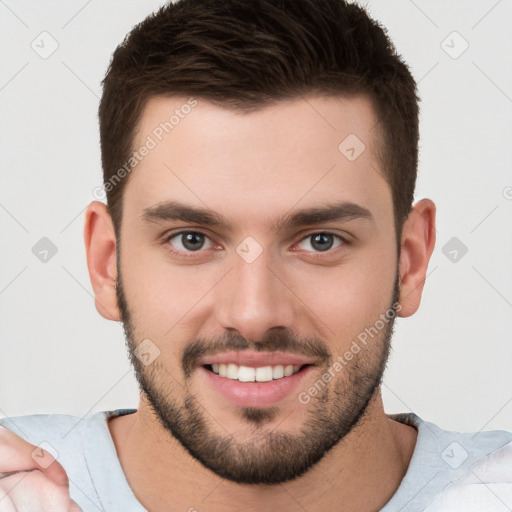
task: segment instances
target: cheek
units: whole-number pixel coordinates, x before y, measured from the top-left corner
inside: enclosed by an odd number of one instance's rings
[[[135,316],[135,323],[139,329],[143,329],[149,335],[162,338],[170,335],[185,324],[189,315],[194,316],[194,310],[198,312],[201,301],[218,279],[217,272],[213,266],[203,265],[199,266],[187,265],[180,266],[172,263],[167,257],[164,247],[143,250],[136,247],[129,251],[127,243],[127,248],[122,257],[123,281],[128,303]]]
[[[365,256],[355,257],[349,262],[336,268],[326,268],[312,272],[307,278],[301,277],[298,296],[303,298],[307,307],[304,313],[313,318],[325,339],[332,339],[333,350],[344,351],[358,334],[374,324],[379,318],[390,307],[395,275],[395,263],[392,257],[367,250]],[[311,309],[316,315],[312,316]]]

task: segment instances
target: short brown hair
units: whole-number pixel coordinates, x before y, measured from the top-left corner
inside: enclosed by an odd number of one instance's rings
[[[419,128],[416,84],[407,66],[397,53],[384,28],[371,18],[362,7],[339,0],[180,0],[165,5],[134,27],[115,51],[103,82],[103,92],[99,108],[101,149],[104,183],[109,183],[112,177],[131,157],[135,132],[148,98],[161,95],[185,95],[205,99],[221,107],[242,112],[250,112],[279,101],[314,93],[333,95],[367,94],[374,104],[380,124],[381,144],[380,156],[384,175],[391,189],[398,251],[403,224],[411,211],[417,172]],[[107,202],[118,238],[120,234],[123,191],[127,178],[107,190]]]

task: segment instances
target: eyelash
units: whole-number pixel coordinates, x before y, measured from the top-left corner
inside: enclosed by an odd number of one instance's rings
[[[199,230],[183,230],[164,237],[164,241],[169,252],[174,255],[183,258],[194,258],[203,251],[202,249],[188,253],[183,253],[174,249],[169,244],[170,240],[184,234],[188,234],[192,233],[201,235],[209,239],[210,237],[205,233]],[[339,246],[324,252],[317,252],[313,253],[313,257],[322,257],[323,254],[329,254],[333,252],[342,245],[350,245],[350,242],[345,238],[338,234],[327,231],[319,231],[310,233],[299,240],[299,243],[307,239],[320,234],[331,236],[343,243]]]

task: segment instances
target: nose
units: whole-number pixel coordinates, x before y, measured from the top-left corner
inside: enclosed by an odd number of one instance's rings
[[[293,328],[297,309],[296,299],[286,282],[286,278],[279,266],[272,262],[268,252],[264,251],[255,261],[248,263],[241,257],[234,255],[232,269],[216,288],[215,308],[218,321],[225,330],[231,330],[235,329],[249,341],[260,341],[267,330],[278,327]]]

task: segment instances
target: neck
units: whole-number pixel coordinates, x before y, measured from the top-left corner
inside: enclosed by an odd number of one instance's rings
[[[329,510],[352,511],[378,511],[391,499],[407,470],[417,438],[416,429],[391,420],[384,413],[381,394],[379,389],[371,400],[364,417],[341,442],[333,448],[314,466],[300,478],[276,486],[239,484],[221,478],[195,460],[160,424],[146,402],[142,398],[137,413],[110,419],[109,426],[125,476],[136,497],[148,511],[157,512],[204,510],[230,512],[245,510],[260,512],[275,509],[286,512],[302,508],[311,512]]]

